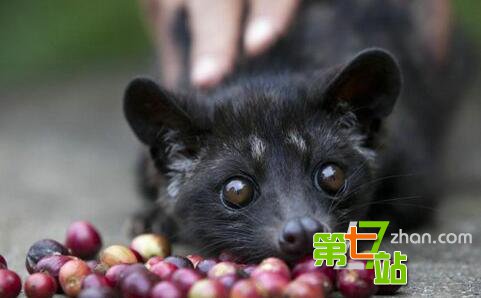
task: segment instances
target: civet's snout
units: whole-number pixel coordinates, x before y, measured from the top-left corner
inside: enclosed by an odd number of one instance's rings
[[[326,232],[330,229],[326,225],[315,219],[310,217],[303,217],[289,220],[282,229],[279,238],[279,247],[282,253],[287,256],[296,256],[303,255],[310,252],[312,249],[312,241],[314,233],[322,232]]]

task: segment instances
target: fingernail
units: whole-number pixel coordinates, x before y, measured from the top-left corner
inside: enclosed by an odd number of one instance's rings
[[[275,34],[273,25],[271,21],[267,19],[258,19],[249,24],[246,32],[244,41],[246,50],[249,54],[254,55],[258,54],[265,50],[273,39]]]
[[[222,77],[223,68],[221,63],[215,58],[210,56],[205,56],[207,57],[202,57],[198,59],[195,63],[192,69],[191,76],[191,80],[194,85],[198,87],[210,87],[215,84],[219,82]]]

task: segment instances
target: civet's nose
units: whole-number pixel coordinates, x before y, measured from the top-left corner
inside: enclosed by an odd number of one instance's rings
[[[303,217],[290,220],[285,225],[281,233],[279,240],[279,245],[282,252],[287,255],[297,255],[307,253],[312,250],[312,238],[314,233],[327,231],[327,227],[318,221],[310,217]]]

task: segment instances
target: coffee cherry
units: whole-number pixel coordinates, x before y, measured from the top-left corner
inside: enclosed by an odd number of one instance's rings
[[[57,292],[62,294],[62,289],[59,282],[59,275],[61,267],[68,262],[74,258],[70,256],[58,255],[52,255],[41,259],[37,264],[35,268],[36,272],[43,272],[47,273],[54,278],[57,284]]]
[[[20,292],[22,287],[22,283],[20,277],[14,272],[10,270],[6,269],[0,269],[0,297],[5,298],[14,298],[18,296]]]
[[[202,277],[199,273],[192,269],[182,268],[181,268],[176,271],[172,274],[171,280],[182,292],[185,296],[187,294],[189,290],[195,282],[202,279]]]
[[[332,284],[335,284],[336,280],[336,275],[338,270],[336,270],[332,267],[328,267],[324,265],[319,267],[315,265],[315,260],[311,257],[313,256],[308,256],[300,261],[300,262],[296,264],[292,270],[292,274],[293,278],[295,278],[300,275],[304,273],[311,272],[320,272],[327,276],[330,280]]]
[[[153,234],[145,234],[135,237],[132,241],[130,247],[132,249],[139,253],[144,261],[146,261],[150,258],[155,256],[159,256],[164,258],[170,255],[171,247],[169,242],[164,236]]]
[[[121,297],[119,293],[118,294],[116,290],[109,288],[101,287],[103,288],[98,288],[92,287],[94,288],[90,288],[84,289],[79,293],[78,298],[116,298]]]
[[[172,276],[174,272],[178,269],[176,265],[163,261],[161,261],[150,268],[150,271],[155,274],[162,280],[169,280]]]
[[[71,250],[73,255],[83,259],[90,259],[95,257],[99,251],[102,245],[102,241],[100,235],[94,226],[88,222],[84,221],[78,221],[73,223],[68,227],[67,232],[66,239],[65,243],[67,248]]]
[[[374,285],[375,274],[373,269],[364,269],[360,270],[352,269],[343,269],[338,273],[337,280],[337,287],[340,292],[347,298],[355,297],[358,298],[369,297],[374,294],[377,290],[377,286]],[[361,262],[359,261],[350,260],[348,263],[357,262]]]
[[[84,278],[82,282],[82,289],[93,288],[111,287],[106,277],[103,275],[96,273],[91,273]]]
[[[196,268],[197,268],[198,263],[202,261],[203,259],[203,257],[199,255],[193,254],[189,255],[187,255],[186,258],[190,260],[192,263],[195,269]]]
[[[264,297],[261,294],[254,281],[249,279],[244,279],[246,280],[241,280],[236,282],[232,288],[230,294],[230,298],[260,298]]]
[[[238,274],[227,274],[217,278],[215,279],[220,282],[226,289],[230,290],[233,286],[240,278]]]
[[[321,287],[325,296],[328,296],[333,290],[333,285],[330,279],[324,274],[320,272],[315,271],[311,272],[303,273],[296,278],[296,280],[315,286]]]
[[[145,268],[146,267],[142,264],[138,263],[134,264],[132,264],[127,266],[127,267],[120,273],[119,280],[121,284],[123,280],[124,279],[128,276],[133,273],[139,272],[147,274],[151,273]]]
[[[147,270],[143,271],[141,270],[137,270],[125,276],[121,281],[121,287],[122,297],[127,298],[149,298],[151,291],[154,286],[159,280],[155,275],[151,273]]]
[[[24,289],[25,295],[29,298],[50,298],[54,296],[57,291],[57,281],[53,277],[48,274],[42,273],[34,273],[28,277],[24,285]]]
[[[213,266],[214,267],[217,263],[217,261],[213,259],[204,259],[198,263],[196,268],[198,272],[205,276],[206,276]]]
[[[91,273],[91,271],[87,264],[83,261],[79,259],[73,259],[64,264],[61,268],[59,274],[59,281],[62,288],[66,295],[75,297],[80,293],[83,281],[85,277]]]
[[[210,269],[208,273],[208,277],[212,279],[219,278],[225,275],[234,274],[238,273],[237,272],[237,267],[234,263],[230,262],[220,262],[215,265]]]
[[[164,258],[162,257],[157,256],[150,258],[145,264],[146,268],[149,269],[154,265],[164,260]]]
[[[8,268],[6,260],[1,254],[0,256],[0,269],[6,269]]]
[[[327,297],[332,293],[335,283],[344,297],[367,297],[376,292],[380,294],[392,294],[398,290],[399,286],[377,286],[373,284],[375,270],[335,270],[327,266],[315,267],[315,261],[309,256],[296,263],[291,271],[284,260],[273,257],[267,258],[257,265],[238,264],[236,256],[229,252],[222,252],[217,259],[204,259],[201,255],[170,256],[170,244],[165,237],[154,234],[144,234],[133,239],[130,248],[122,245],[112,245],[102,251],[99,258],[100,262],[92,260],[85,262],[69,254],[86,259],[94,257],[100,249],[102,241],[98,232],[90,223],[81,220],[70,225],[67,231],[66,244],[69,249],[54,240],[46,239],[36,242],[29,250],[26,262],[27,269],[31,272],[38,272],[28,277],[25,283],[25,293],[28,298],[49,298],[62,288],[68,296],[76,296],[80,298],[109,298],[114,297],[137,298],[227,298],[264,298],[268,297],[299,298]],[[8,269],[5,259],[0,255],[0,298],[16,297],[21,289],[17,289],[16,283],[21,284],[20,277]]]
[[[46,272],[50,274],[50,275],[54,277],[58,277],[58,274],[62,266],[69,261],[74,259],[74,257],[61,255],[52,255],[42,258],[37,264],[35,270],[35,272]]]
[[[105,276],[108,283],[111,287],[118,287],[120,284],[120,278],[123,272],[129,265],[125,264],[119,264],[111,267],[107,270]]]
[[[132,251],[132,250],[127,247],[120,245],[113,245],[104,249],[100,254],[100,259],[101,263],[109,267],[120,264],[134,264],[138,262],[136,255]]]
[[[325,297],[322,288],[318,284],[317,286],[303,282],[298,280],[295,280],[289,284],[284,290],[282,298],[321,298]]]
[[[271,258],[264,259],[250,275],[254,277],[258,274],[262,272],[270,272],[277,273],[284,276],[288,279],[290,278],[290,272],[289,268],[285,262],[277,258],[275,258],[271,257]]]
[[[144,260],[144,259],[140,253],[135,250],[131,248],[129,249],[133,252],[137,259],[137,262],[142,263],[146,262]]]
[[[179,268],[184,268],[193,269],[194,267],[191,261],[185,257],[179,256],[170,256],[166,258],[165,257],[164,261],[171,263],[175,265]]]
[[[151,292],[151,298],[183,298],[183,295],[181,290],[177,288],[177,287],[174,283],[167,281],[163,281],[154,286],[154,287]]]
[[[289,279],[283,275],[278,273],[270,272],[261,272],[252,278],[255,282],[256,286],[262,295],[262,296],[275,298],[276,297],[282,297],[282,294],[285,288],[289,283]]]
[[[27,254],[26,263],[26,267],[29,273],[31,274],[35,272],[35,267],[39,261],[43,258],[47,256],[54,255],[68,255],[70,254],[67,248],[58,242],[54,240],[48,239],[44,239],[34,243],[29,249]]]
[[[227,298],[228,296],[227,290],[224,287],[219,281],[215,280],[204,279],[196,282],[190,289],[188,294],[188,298]]]

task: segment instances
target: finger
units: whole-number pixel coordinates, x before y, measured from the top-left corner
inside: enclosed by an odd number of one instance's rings
[[[430,42],[428,46],[430,47],[433,54],[434,58],[438,64],[442,64],[445,60],[448,54],[448,46],[450,38],[451,28],[452,23],[451,14],[451,5],[450,1],[446,0],[440,0],[436,1],[432,0],[427,2],[427,5],[430,9],[432,16],[430,19],[428,26],[431,30],[428,31],[432,32],[427,36],[430,36]]]
[[[184,0],[151,0],[151,6],[152,11],[150,11],[154,28],[153,32],[155,44],[160,62],[160,71],[162,84],[169,88],[175,88],[180,80],[182,69],[182,57],[181,57],[178,43],[175,38],[172,27],[175,22],[177,15],[183,4]]]
[[[235,61],[240,33],[240,28],[242,8],[242,1],[238,0],[187,0],[187,9],[189,16],[192,43],[191,54],[191,81],[195,86],[203,88],[212,87],[221,81],[232,69]]]
[[[250,0],[250,12],[248,18],[248,22],[244,38],[244,47],[247,54],[251,56],[261,54],[266,50],[282,36],[287,30],[296,12],[300,2],[300,0]]]

